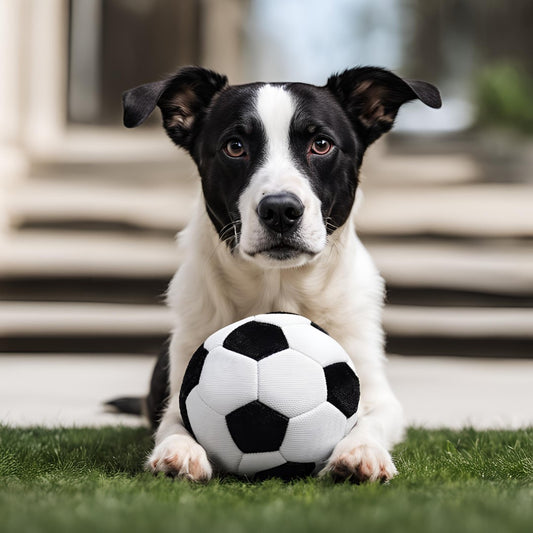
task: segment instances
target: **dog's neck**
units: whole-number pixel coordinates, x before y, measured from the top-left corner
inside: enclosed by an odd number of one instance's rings
[[[358,240],[354,230],[352,218],[343,226],[330,235],[326,249],[310,262],[297,268],[263,268],[242,257],[237,250],[232,250],[220,240],[204,208],[198,208],[189,226],[180,236],[180,245],[186,261],[200,269],[198,276],[208,287],[213,307],[219,311],[223,308],[224,320],[228,323],[251,315],[277,311],[289,312],[301,314],[321,324],[328,324],[332,318],[331,313],[347,295],[346,280],[354,278],[348,272],[352,273]],[[197,242],[198,236],[202,236],[202,242]]]

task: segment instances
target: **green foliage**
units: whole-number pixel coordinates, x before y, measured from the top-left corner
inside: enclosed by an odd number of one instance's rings
[[[230,477],[217,479],[203,486],[154,476],[143,471],[142,464],[152,442],[146,430],[125,428],[79,429],[14,429],[0,426],[0,522],[2,532],[137,532],[145,531],[238,533],[251,531],[255,533],[373,531],[446,532],[527,531],[533,522],[533,430],[479,432],[469,429],[460,431],[411,429],[405,441],[395,449],[395,458],[400,474],[388,484],[335,484],[328,480],[306,479],[289,483],[274,480],[252,483]]]
[[[533,134],[533,79],[517,66],[510,63],[498,63],[483,69],[477,78],[476,83],[477,123],[480,127],[502,128],[527,134]]]

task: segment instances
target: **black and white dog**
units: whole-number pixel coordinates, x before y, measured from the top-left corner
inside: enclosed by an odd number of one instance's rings
[[[168,300],[174,322],[169,350],[169,370],[160,362],[152,379],[151,416],[163,412],[155,437],[155,447],[148,461],[150,470],[195,480],[208,480],[213,470],[204,450],[183,427],[179,409],[179,390],[190,354],[215,330],[250,315],[278,311],[302,314],[325,328],[348,351],[357,369],[362,389],[358,423],[349,435],[337,445],[322,472],[359,481],[388,480],[397,473],[388,449],[403,436],[402,409],[390,388],[384,372],[384,339],[381,323],[384,283],[355,232],[352,218],[360,168],[366,147],[391,128],[401,104],[416,99],[435,109],[442,105],[436,87],[421,81],[404,80],[386,70],[372,67],[356,68],[331,76],[324,87],[298,83],[258,83],[236,86],[228,85],[226,77],[199,67],[185,67],[168,79],[138,87],[124,93],[124,122],[127,127],[137,127],[159,106],[166,132],[175,144],[187,150],[197,165],[204,195],[179,240],[185,260],[169,285]]]

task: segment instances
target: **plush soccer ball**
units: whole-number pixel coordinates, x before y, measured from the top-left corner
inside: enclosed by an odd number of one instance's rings
[[[328,458],[334,447],[355,425],[359,398],[359,382],[350,358],[337,342],[307,318],[294,314],[274,313],[250,317],[221,329],[209,337],[193,356],[186,371],[180,395],[180,409],[185,426],[205,449],[218,470],[258,478],[275,476],[283,478],[300,477],[316,473]]]

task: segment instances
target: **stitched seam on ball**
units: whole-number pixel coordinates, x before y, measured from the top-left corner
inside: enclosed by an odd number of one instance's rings
[[[225,418],[226,415],[223,414],[218,411],[209,404],[202,396],[200,390],[199,385],[197,385],[198,391],[198,395],[199,399],[203,402],[206,407],[214,412],[219,415]]]
[[[285,461],[285,462],[289,462],[286,458],[281,451],[281,447],[283,446],[283,443],[286,437],[287,433],[285,433],[285,436],[281,444],[279,450],[278,448],[278,452]]]
[[[243,453],[239,448],[239,451],[241,451],[241,457],[238,464],[236,469],[238,474],[240,474],[241,476],[240,470],[242,463],[242,462],[244,458],[244,451]],[[226,422],[226,427],[227,425],[227,420]],[[229,427],[228,430],[229,432]]]
[[[308,354],[298,349],[294,348],[290,345],[288,331],[287,334],[283,328],[282,328],[285,335],[288,341],[289,345],[290,348],[296,352],[302,355],[309,360],[313,361],[315,363],[323,370],[324,370],[324,365],[316,360]],[[290,327],[299,327],[303,326],[307,328],[310,324],[291,324]],[[327,334],[326,335],[337,344],[339,344],[332,337]],[[342,350],[342,345],[341,348]]]
[[[260,379],[259,373],[260,375],[259,361],[256,361],[256,400],[259,401],[260,401],[259,395],[260,387],[259,383]]]
[[[323,365],[314,359],[309,355],[299,350],[292,348],[294,351],[303,356],[308,360],[312,361],[314,363],[323,371],[324,371],[324,369]],[[324,378],[325,380],[325,375]]]

